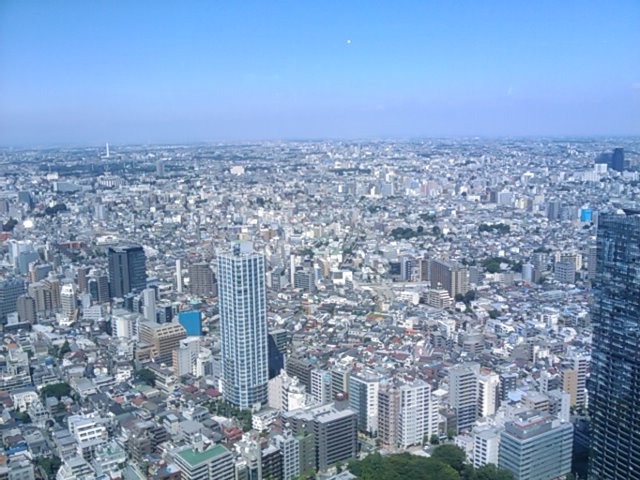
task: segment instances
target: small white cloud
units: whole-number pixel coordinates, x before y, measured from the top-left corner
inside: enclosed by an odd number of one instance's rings
[[[631,84],[631,88],[634,89],[640,89],[640,82],[635,82]]]
[[[510,96],[511,96],[513,92],[513,88],[511,87],[510,86],[507,92],[507,95]]]

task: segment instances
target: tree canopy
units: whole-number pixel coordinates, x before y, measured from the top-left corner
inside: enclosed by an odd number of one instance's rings
[[[512,473],[492,465],[486,465],[476,469],[471,465],[465,462],[465,451],[454,445],[448,444],[437,446],[433,451],[431,457],[424,457],[405,453],[383,456],[378,453],[367,456],[364,460],[350,462],[348,470],[360,480],[514,480]]]

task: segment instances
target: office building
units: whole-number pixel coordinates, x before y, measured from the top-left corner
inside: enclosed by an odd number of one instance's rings
[[[562,477],[571,471],[571,465],[573,442],[573,426],[569,423],[564,423],[550,415],[533,410],[519,414],[513,421],[506,422],[505,429],[501,434],[499,446],[498,463],[499,467],[511,471],[517,480],[548,480]]]
[[[276,377],[284,368],[284,356],[282,352],[278,349],[274,338],[270,332],[268,335],[268,375],[269,379]]]
[[[206,446],[201,440],[196,445],[185,448],[174,455],[174,460],[181,472],[183,480],[234,480],[234,461],[232,453],[221,445],[210,445]]]
[[[484,465],[491,464],[497,465],[499,460],[499,454],[500,432],[495,428],[486,428],[486,429],[473,433],[473,452],[471,460],[474,467],[478,468]]]
[[[181,341],[186,338],[186,333],[184,328],[178,323],[168,323],[160,324],[152,322],[140,322],[139,327],[139,339],[141,343],[146,344],[150,347],[150,358],[154,359],[157,363],[164,363],[171,366],[173,362],[173,353],[178,347]]]
[[[61,303],[61,308],[63,316],[68,319],[73,319],[75,315],[77,308],[77,297],[74,285],[72,284],[66,284],[62,286],[60,293]]]
[[[268,364],[268,351],[265,282],[264,256],[254,252],[251,244],[247,242],[235,243],[231,251],[217,254],[217,268],[219,284],[219,297],[223,395],[226,400],[238,406],[245,408],[258,404],[264,404],[267,400]]]
[[[0,323],[5,323],[9,313],[17,312],[17,301],[18,297],[25,293],[25,282],[17,278],[8,278],[0,281]]]
[[[197,376],[197,361],[200,351],[200,339],[197,337],[190,337],[180,341],[178,348],[173,351],[173,367],[175,375],[178,377],[189,374]]]
[[[576,269],[574,263],[569,261],[563,261],[555,263],[554,268],[554,279],[560,283],[569,284],[575,283]]]
[[[34,298],[26,294],[18,296],[16,303],[16,308],[18,313],[18,317],[20,322],[34,323],[36,320],[36,303]]]
[[[640,255],[640,211],[626,211],[620,214],[601,214],[598,220],[596,277],[594,283],[594,302],[592,308],[593,340],[589,384],[589,409],[591,420],[591,437],[590,478],[606,480],[621,479],[640,480],[640,411],[637,406],[640,395],[640,358],[638,354],[640,347],[640,279],[637,266]]]
[[[296,437],[311,434],[309,438],[315,442],[315,468],[324,471],[338,462],[345,462],[355,457],[357,452],[357,413],[348,408],[340,410],[334,403],[322,406],[289,412],[283,415],[283,420],[289,423]],[[307,461],[303,458],[301,462],[301,468],[304,472],[307,467]],[[307,451],[304,445],[300,445],[303,453]],[[309,455],[304,455],[306,459]]]
[[[184,328],[188,336],[198,336],[202,335],[202,325],[201,312],[197,311],[183,311],[178,313],[178,321]]]
[[[146,288],[147,275],[146,272],[146,256],[143,247],[139,245],[130,245],[126,246],[117,246],[108,248],[108,257],[110,289],[111,297],[122,298],[127,294],[131,292],[139,292]]]
[[[299,379],[301,383],[307,390],[309,393],[311,385],[311,372],[314,367],[313,363],[306,358],[293,356],[286,359],[286,364],[285,368],[288,374]]]
[[[205,297],[213,295],[215,292],[215,281],[213,273],[209,264],[204,262],[196,263],[190,265],[188,270],[189,280],[189,290],[192,295],[197,296]]]

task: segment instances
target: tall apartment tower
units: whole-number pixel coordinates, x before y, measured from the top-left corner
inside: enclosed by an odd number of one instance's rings
[[[267,402],[268,388],[268,348],[265,283],[265,257],[255,252],[250,242],[236,242],[231,251],[219,253],[217,257],[217,270],[219,286],[218,292],[220,315],[221,357],[223,395],[226,400],[235,405],[245,408],[250,407],[257,403],[263,404]]]
[[[378,396],[380,381],[378,377],[370,374],[355,374],[352,372],[349,379],[349,405],[358,415],[358,429],[363,432],[373,435],[377,433],[378,429]]]
[[[146,286],[147,277],[146,272],[146,257],[143,247],[139,245],[128,245],[124,246],[109,247],[108,252],[109,277],[111,292],[111,297],[121,298],[131,292],[138,292],[143,290]]]
[[[458,433],[465,430],[471,430],[477,418],[478,412],[478,406],[479,384],[478,379],[480,372],[480,365],[476,363],[465,363],[452,367],[449,371],[449,404],[455,410],[457,419],[457,429]]]
[[[640,480],[640,411],[637,406],[640,392],[640,289],[640,211],[627,210],[622,214],[603,214],[599,216],[597,240],[597,262],[592,312],[593,332],[592,358],[588,386],[591,423],[591,439],[590,478],[602,480],[619,479]]]

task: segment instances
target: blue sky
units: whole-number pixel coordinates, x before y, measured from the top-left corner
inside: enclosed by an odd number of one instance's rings
[[[396,137],[475,135],[486,136],[533,135],[613,135],[640,134],[640,0],[582,1],[368,1],[270,1],[55,1],[4,0],[0,2],[0,145],[156,143],[266,139]]]

